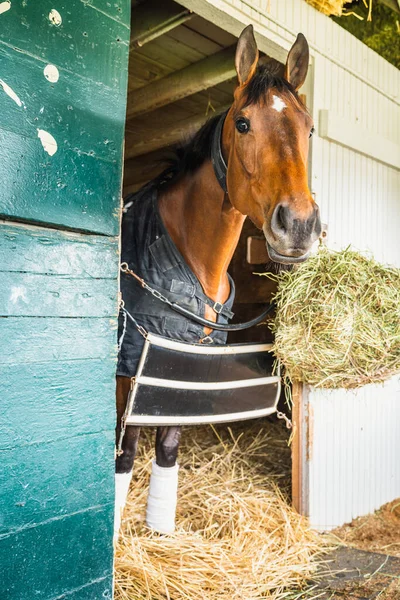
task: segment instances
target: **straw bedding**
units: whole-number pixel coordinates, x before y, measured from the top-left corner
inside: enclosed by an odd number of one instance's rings
[[[278,291],[275,297],[277,308],[276,318],[271,327],[275,333],[274,352],[283,364],[291,381],[301,381],[317,387],[332,388],[356,388],[369,383],[379,383],[400,372],[400,269],[380,265],[375,260],[349,248],[338,253],[322,247],[317,254],[291,272],[284,272],[275,277],[278,282]]]
[[[177,530],[174,535],[162,536],[149,532],[144,523],[145,508],[153,446],[148,433],[141,442],[116,556],[116,600],[253,600],[265,598],[289,598],[289,592],[283,591],[294,586],[298,591],[315,568],[317,558],[327,542],[308,528],[306,521],[289,507],[286,493],[278,490],[277,483],[289,482],[290,458],[286,433],[282,425],[258,420],[249,425],[237,424],[234,429],[220,426],[216,429],[209,427],[184,428],[181,448],[178,499]]]

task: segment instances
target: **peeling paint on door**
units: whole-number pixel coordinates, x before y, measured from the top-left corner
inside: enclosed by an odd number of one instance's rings
[[[51,157],[56,153],[58,148],[57,143],[54,137],[48,132],[42,129],[37,129],[38,135],[44,149]]]
[[[18,96],[10,86],[1,79],[0,80],[0,84],[5,92],[19,107],[23,107],[23,103]],[[0,4],[0,8],[1,10],[1,6]]]
[[[49,14],[49,19],[51,22],[53,24],[57,26],[61,25],[62,21],[62,18],[60,14],[56,9],[52,9]]]
[[[7,11],[11,8],[11,2],[9,1],[5,1],[0,3],[0,14],[1,14]]]
[[[52,83],[56,83],[58,81],[59,77],[59,72],[56,66],[51,64],[48,64],[44,69],[44,75],[47,80]]]

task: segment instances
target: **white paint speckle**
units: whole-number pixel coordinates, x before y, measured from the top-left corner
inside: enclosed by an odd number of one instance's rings
[[[20,300],[27,302],[26,293],[26,288],[21,286],[22,287],[12,287],[11,289],[10,302],[14,304],[15,304]]]
[[[19,107],[23,107],[23,103],[18,96],[12,89],[12,88],[1,79],[0,80],[0,84],[5,92]]]
[[[58,81],[59,77],[59,72],[56,66],[51,64],[48,64],[44,69],[44,75],[47,80],[52,83],[56,83]]]
[[[52,156],[56,153],[58,148],[57,143],[53,136],[49,133],[46,131],[41,129],[37,129],[39,138],[45,151],[51,156]]]
[[[275,95],[273,95],[273,101],[272,108],[278,112],[281,112],[284,108],[288,107],[287,106],[283,100],[279,97]]]
[[[57,26],[61,25],[62,21],[62,18],[60,14],[56,9],[52,9],[49,14],[49,19],[51,22],[52,23]]]
[[[0,14],[1,14],[7,11],[11,8],[11,2],[9,1],[5,1],[0,3]]]

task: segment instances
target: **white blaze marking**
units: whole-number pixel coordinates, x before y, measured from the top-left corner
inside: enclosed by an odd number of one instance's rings
[[[0,84],[7,95],[20,107],[22,107],[23,103],[17,95],[12,89],[12,88],[5,83],[1,78],[0,80]]]
[[[47,80],[53,83],[57,82],[59,78],[59,72],[56,66],[49,64],[44,68],[44,75]]]
[[[283,100],[279,97],[275,95],[273,95],[273,101],[272,108],[276,110],[277,112],[281,112],[283,109],[287,107],[287,106]]]
[[[54,25],[59,26],[62,22],[62,18],[60,14],[57,10],[53,9],[52,9],[49,14],[49,19]]]
[[[56,153],[58,148],[57,143],[53,136],[49,133],[46,131],[41,129],[37,129],[39,138],[45,151],[51,156],[52,156]]]
[[[5,1],[0,3],[0,14],[1,14],[7,11],[11,8],[11,2],[9,1]]]
[[[26,293],[26,288],[24,287],[12,287],[11,290],[10,301],[14,304],[16,304],[20,299],[25,302],[27,302]]]

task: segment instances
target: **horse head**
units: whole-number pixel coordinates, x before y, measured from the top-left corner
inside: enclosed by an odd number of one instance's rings
[[[307,162],[310,138],[313,132],[313,121],[296,92],[303,84],[307,74],[309,59],[308,42],[300,33],[288,54],[284,78],[271,73],[267,66],[258,66],[259,55],[252,26],[247,26],[238,40],[235,60],[238,82],[234,95],[234,101],[225,119],[222,134],[222,151],[228,165],[226,179],[230,202],[241,213],[248,216],[264,233],[270,258],[276,262],[286,264],[301,262],[307,259],[312,245],[322,232],[318,206],[313,200],[307,181]]]

